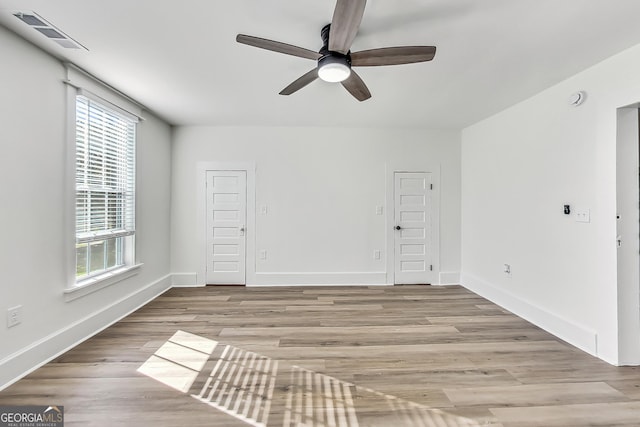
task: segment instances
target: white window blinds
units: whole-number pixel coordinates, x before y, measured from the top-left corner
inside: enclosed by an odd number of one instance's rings
[[[79,94],[76,98],[76,243],[85,243],[131,235],[135,234],[135,145],[136,121],[85,96]]]

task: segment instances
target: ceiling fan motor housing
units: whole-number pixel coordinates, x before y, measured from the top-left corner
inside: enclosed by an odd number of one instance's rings
[[[319,52],[321,56],[318,60],[317,64],[320,76],[323,80],[330,81],[341,81],[349,75],[349,71],[351,68],[351,61],[350,52],[343,54],[339,52],[331,51],[328,49],[329,42],[330,24],[327,24],[321,31],[321,36],[323,41],[323,45]],[[323,77],[323,70],[327,70],[330,69],[339,69],[344,70],[343,73],[346,72],[345,76],[339,80],[329,79]]]

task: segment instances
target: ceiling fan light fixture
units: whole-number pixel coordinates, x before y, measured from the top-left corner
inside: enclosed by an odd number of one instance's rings
[[[318,60],[318,76],[323,80],[327,82],[341,82],[347,79],[351,75],[351,70],[349,60],[346,56],[333,56],[329,55],[323,57]]]

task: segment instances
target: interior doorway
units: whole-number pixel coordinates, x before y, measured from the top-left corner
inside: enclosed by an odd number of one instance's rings
[[[640,112],[637,105],[617,109],[616,180],[616,226],[618,313],[618,336],[619,340],[618,351],[618,365],[640,365],[640,176]]]
[[[432,284],[433,263],[432,258],[432,188],[432,174],[428,172],[395,172],[394,177],[394,272],[395,284]]]
[[[216,170],[207,172],[206,191],[206,225],[207,253],[206,284],[245,284],[246,276],[246,228],[247,204],[246,171],[239,171]]]
[[[196,223],[194,241],[198,248],[199,260],[194,286],[235,284],[240,285],[252,285],[256,283],[255,235],[255,191],[256,173],[255,162],[212,162],[204,161],[197,163],[196,169],[197,205],[195,216]]]

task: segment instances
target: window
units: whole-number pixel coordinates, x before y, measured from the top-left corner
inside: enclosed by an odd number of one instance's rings
[[[75,212],[76,254],[76,282],[131,264],[134,260],[135,206],[135,152],[136,120],[117,110],[83,95],[77,95],[75,116],[76,154],[75,196],[76,204]]]

